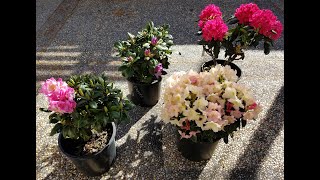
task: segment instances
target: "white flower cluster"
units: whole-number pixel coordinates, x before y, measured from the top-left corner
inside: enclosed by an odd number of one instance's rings
[[[224,126],[231,124],[240,119],[247,120],[256,119],[261,110],[261,106],[257,103],[248,89],[241,85],[235,82],[237,79],[236,72],[229,67],[231,66],[222,66],[218,64],[208,72],[202,72],[198,73],[192,70],[188,72],[177,72],[170,76],[166,81],[164,91],[164,105],[162,109],[161,116],[162,120],[166,123],[171,123],[178,126],[183,127],[183,122],[188,121],[194,121],[201,130],[212,130],[216,132],[223,130]]]

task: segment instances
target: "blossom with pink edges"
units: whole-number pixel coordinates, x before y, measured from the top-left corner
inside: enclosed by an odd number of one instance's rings
[[[163,67],[161,63],[159,63],[155,68],[155,70],[154,70],[156,78],[158,79],[162,74]]]
[[[62,81],[63,80],[59,77],[56,81],[53,77],[49,79],[48,79],[44,82],[42,84],[40,91],[40,93],[44,94],[48,99],[49,101],[49,105],[48,109],[54,112],[61,113],[61,114],[66,113],[72,113],[74,110],[76,106],[76,102],[74,101],[75,93],[74,89],[68,86],[66,82]]]

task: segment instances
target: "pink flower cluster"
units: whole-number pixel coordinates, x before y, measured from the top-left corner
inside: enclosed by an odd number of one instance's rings
[[[42,87],[41,85],[40,93],[44,94],[49,100],[49,105],[48,109],[54,112],[61,113],[59,114],[68,113],[72,113],[74,110],[76,106],[76,102],[74,101],[75,93],[73,88],[69,87],[67,83],[61,80],[63,79],[59,78],[56,81],[52,76],[49,80],[48,78],[45,82],[42,82]]]
[[[222,41],[228,30],[228,28],[226,24],[225,24],[221,18],[217,18],[217,19],[207,21],[204,26],[202,30],[202,35],[204,39],[204,40],[209,41],[213,40],[211,39]]]
[[[235,17],[238,19],[240,24],[248,24],[256,29],[258,29],[260,34],[261,34],[273,40],[277,40],[280,36],[282,32],[283,28],[283,27],[280,21],[278,21],[276,16],[275,16],[271,10],[260,10],[258,6],[256,4],[250,3],[248,4],[243,4],[238,8],[236,10]]]
[[[270,38],[271,39],[276,40],[280,37],[281,33],[282,33],[283,27],[280,21],[278,21],[276,16],[269,10],[259,10],[253,14],[250,20],[250,25],[256,29],[258,29],[260,34],[262,34],[265,36]]]
[[[280,21],[278,21],[276,16],[269,10],[261,10],[256,4],[252,3],[247,3],[249,4],[244,4],[240,5],[240,7],[236,9],[235,16],[239,21],[239,24],[243,24],[252,26],[256,30],[261,34],[273,40],[277,40],[280,36],[282,32],[283,27]],[[228,30],[228,26],[224,22],[222,18],[222,14],[219,7],[214,5],[215,4],[210,4],[204,8],[201,12],[199,16],[199,20],[198,25],[201,29],[203,38],[206,41],[211,41],[212,39],[222,41]]]
[[[212,39],[222,41],[228,30],[227,26],[222,19],[222,14],[219,7],[212,4],[210,5],[206,6],[204,10],[202,10],[199,17],[200,19],[198,25],[202,30],[202,35],[205,41],[211,41]]]
[[[219,7],[214,5],[215,4],[213,4],[206,6],[205,9],[202,10],[199,17],[200,19],[198,25],[201,28],[203,28],[205,24],[208,20],[211,20],[217,18],[222,18],[222,14]]]
[[[261,9],[257,6],[257,5],[253,3],[248,3],[250,4],[244,4],[240,5],[240,7],[236,9],[235,16],[239,21],[240,24],[248,24],[249,22],[249,20],[253,14],[259,10]]]

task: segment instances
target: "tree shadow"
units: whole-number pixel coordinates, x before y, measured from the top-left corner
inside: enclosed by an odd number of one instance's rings
[[[39,170],[43,168],[52,167],[53,169],[50,173],[43,178],[44,180],[61,179],[68,179],[89,180],[99,180],[103,176],[89,177],[85,175],[76,168],[76,166],[61,153],[57,145],[55,145],[54,147],[53,145],[54,150],[52,152],[51,156],[42,159],[38,164],[44,164],[44,165],[40,167],[38,165],[37,169],[39,169]]]
[[[135,105],[133,109],[132,109],[127,113],[129,113],[130,121],[129,123],[121,123],[117,125],[117,132],[115,140],[121,139],[127,132],[128,134],[129,129],[149,111],[152,107],[143,107],[136,105]]]
[[[261,120],[262,122],[259,127],[255,131],[249,144],[244,151],[245,153],[238,159],[234,169],[231,170],[229,175],[230,179],[256,179],[258,171],[259,170],[264,159],[267,155],[274,141],[279,134],[284,124],[284,87],[282,86],[278,94],[270,108],[267,113],[265,118]]]
[[[80,172],[70,160],[60,152],[57,145],[53,146],[52,154],[50,156],[42,158],[41,159],[37,166],[37,171],[43,171],[42,168],[52,167],[54,169],[42,179],[48,180],[55,179],[80,179],[97,180],[103,178],[128,179],[152,179],[157,178],[164,179],[163,163],[162,140],[161,128],[162,124],[156,120],[157,116],[150,115],[152,116],[140,125],[143,127],[137,129],[137,136],[128,135],[124,144],[116,147],[117,155],[114,163],[108,171],[100,176],[93,177],[89,177]],[[38,153],[45,153],[45,148],[42,152]]]
[[[162,124],[157,121],[157,116],[151,115],[151,117],[141,124],[142,127],[137,128],[137,130],[130,133],[126,138],[125,142],[121,145],[117,146],[117,156],[113,167],[109,170],[108,175],[116,179],[164,179],[163,162],[162,139],[162,135],[161,130]]]
[[[198,179],[202,172],[209,162],[211,160],[215,158],[215,152],[213,155],[210,159],[206,160],[198,161],[191,161],[184,157],[178,149],[179,135],[176,128],[171,124],[165,124],[162,130],[163,138],[162,136],[163,142],[164,146],[165,144],[164,154],[165,158],[164,160],[164,164],[166,175],[166,179],[174,179],[172,180],[181,179]]]

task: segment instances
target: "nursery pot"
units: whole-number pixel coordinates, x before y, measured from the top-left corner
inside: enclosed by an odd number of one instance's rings
[[[112,129],[112,134],[110,139],[107,145],[100,151],[92,155],[78,156],[73,153],[72,152],[74,148],[74,146],[79,145],[73,141],[69,139],[65,139],[62,134],[62,133],[59,134],[58,141],[59,148],[62,153],[69,159],[70,159],[77,168],[77,169],[83,173],[88,176],[97,176],[101,175],[107,171],[109,170],[115,159],[116,155],[115,137],[116,133],[116,126],[114,122],[106,124],[111,128],[108,129]]]
[[[231,62],[230,62],[226,65],[230,65],[231,69],[236,70],[236,74],[238,77],[238,79],[240,79],[242,72],[240,68],[235,64]],[[208,61],[202,64],[201,67],[200,71],[203,72],[205,71],[205,67],[209,67],[213,65],[214,65],[214,61],[213,60],[209,60],[211,61]],[[217,64],[221,64],[223,67],[225,64],[226,63],[228,62],[225,60],[217,59],[216,62]]]
[[[190,139],[183,138],[178,140],[178,149],[184,157],[192,161],[200,161],[207,160],[211,158],[213,154],[220,139],[216,140],[213,142],[194,142]]]
[[[146,107],[154,106],[158,102],[160,95],[161,81],[162,79],[161,76],[159,80],[156,80],[149,84],[145,84],[132,79],[127,79],[130,97],[130,99],[134,104]]]

